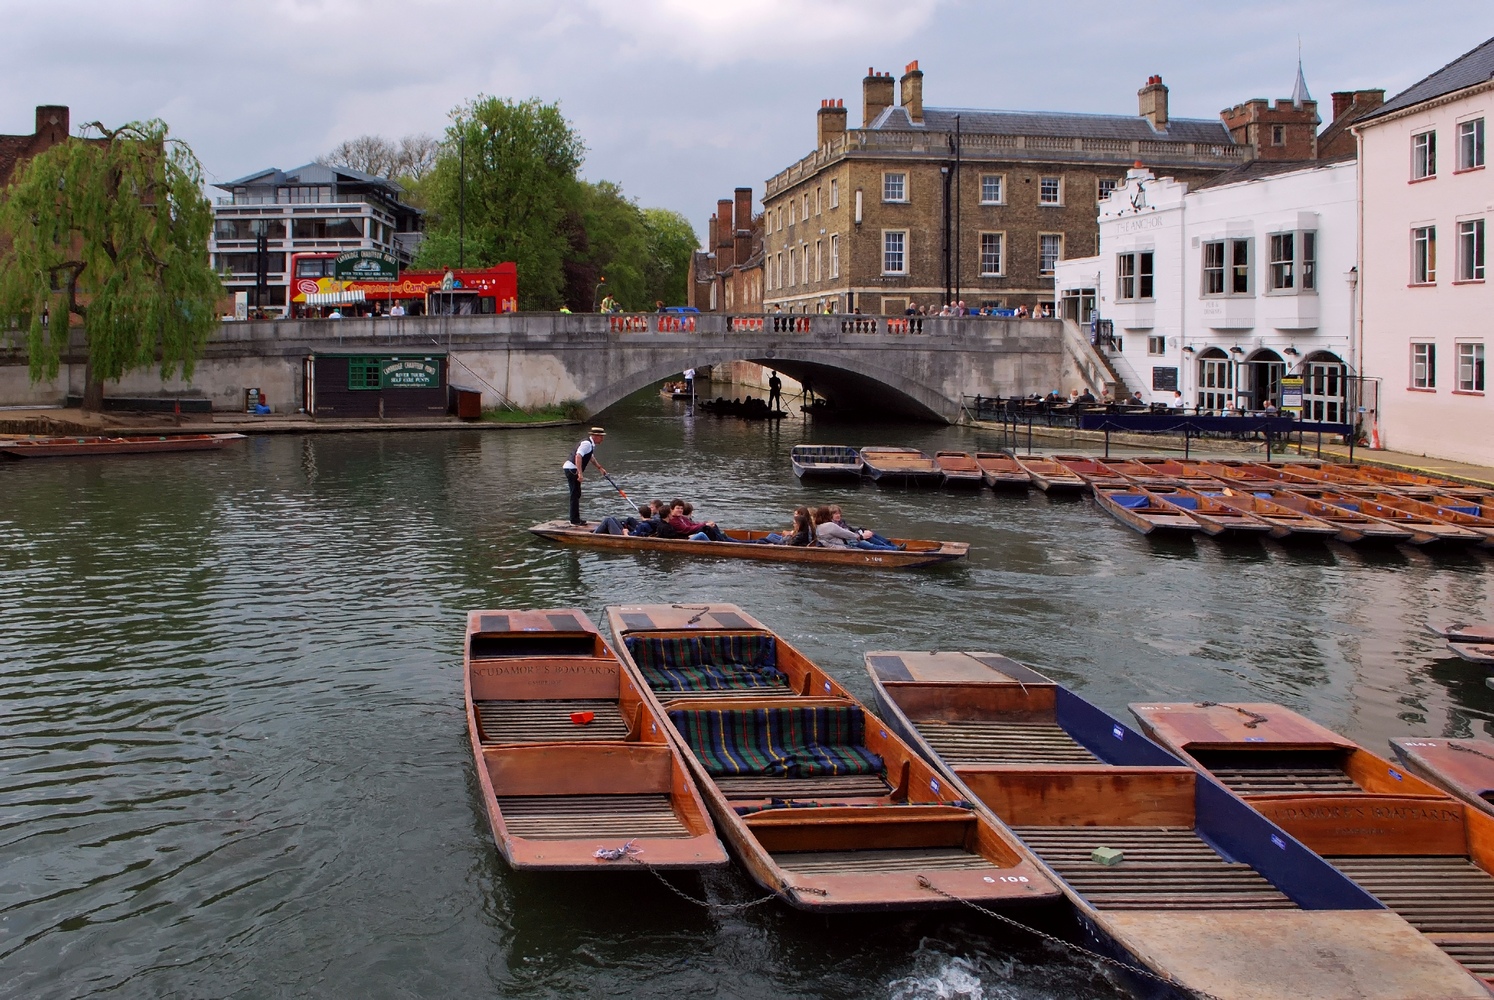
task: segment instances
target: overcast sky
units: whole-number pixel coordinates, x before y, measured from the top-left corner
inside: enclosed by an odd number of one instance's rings
[[[1384,86],[1392,95],[1494,35],[1494,5],[1487,0],[1313,0],[1098,2],[1086,0],[569,0],[136,0],[112,2],[0,0],[0,133],[31,133],[35,104],[69,104],[74,124],[160,117],[195,149],[213,183],[269,167],[294,168],[356,134],[442,133],[450,108],[480,93],[557,102],[588,145],[584,177],[616,181],[643,206],[663,206],[686,214],[702,238],[716,199],[746,184],[760,197],[765,179],[811,151],[820,99],[844,98],[853,128],[860,123],[860,82],[869,66],[898,75],[909,60],[921,61],[926,103],[933,106],[1136,114],[1136,90],[1155,72],[1169,85],[1172,116],[1210,118],[1242,99],[1290,95],[1300,39],[1307,83],[1326,113],[1331,91]]]

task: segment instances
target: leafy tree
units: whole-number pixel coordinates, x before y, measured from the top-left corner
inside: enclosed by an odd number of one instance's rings
[[[532,99],[521,102],[483,95],[454,111],[432,173],[421,187],[429,212],[426,238],[417,257],[417,267],[475,266],[484,267],[511,259],[518,267],[521,308],[558,308],[564,285],[564,263],[569,244],[565,228],[567,217],[576,207],[576,174],[586,149],[557,106]]]
[[[187,144],[168,137],[167,124],[153,120],[111,130],[96,122],[83,128],[100,132],[101,139],[72,138],[34,157],[4,193],[0,214],[0,328],[25,333],[32,380],[55,379],[62,355],[68,350],[72,316],[80,319],[87,342],[84,408],[101,409],[104,379],[118,380],[128,371],[158,363],[163,381],[179,367],[187,379],[217,321],[216,307],[224,289],[208,262],[206,249],[212,226],[212,208],[202,192],[202,168]]]
[[[649,208],[642,211],[646,234],[647,248],[645,270],[646,296],[650,302],[661,300],[670,305],[682,305],[686,303],[692,254],[699,248],[699,242],[690,222],[681,213],[659,208]]]
[[[652,310],[653,300],[649,298],[645,274],[648,253],[647,236],[643,214],[632,200],[628,199],[617,184],[607,181],[597,183],[581,182],[578,193],[580,216],[587,239],[587,253],[583,259],[597,275],[606,277],[605,294],[609,293],[627,310]],[[587,291],[588,300],[583,305],[589,310],[593,304],[589,300],[595,293],[594,283]]]

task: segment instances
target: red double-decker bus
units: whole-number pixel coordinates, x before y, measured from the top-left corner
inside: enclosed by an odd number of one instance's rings
[[[336,253],[291,253],[287,306],[290,316],[318,316],[335,307],[347,315],[382,312],[387,314],[397,302],[408,315],[435,314],[493,314],[517,311],[517,273],[515,263],[505,262],[483,269],[453,269],[450,289],[443,288],[446,270],[406,270],[394,284],[335,279],[332,271]]]

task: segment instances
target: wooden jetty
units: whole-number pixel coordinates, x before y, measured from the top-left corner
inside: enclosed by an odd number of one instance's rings
[[[1075,493],[1082,492],[1088,489],[1088,485],[1083,478],[1066,468],[1056,460],[1042,456],[1029,454],[1013,456],[1019,465],[1029,476],[1033,484],[1046,493],[1054,494]]]
[[[1014,831],[1071,901],[1087,945],[1150,971],[1162,981],[1133,975],[1131,983],[1141,996],[1216,997],[1225,1000],[1296,1000],[1301,997],[1478,996],[1483,988],[1406,923],[1296,840],[1212,780],[1102,710],[1025,665],[996,654],[952,652],[871,652],[865,658],[882,716],[967,796],[985,806]]]
[[[1414,773],[1451,793],[1468,805],[1494,817],[1494,741],[1482,738],[1455,739],[1407,737],[1390,740],[1391,744],[1398,758]]]
[[[464,650],[464,686],[467,723],[481,794],[499,852],[514,869],[574,870],[625,869],[639,865],[663,869],[692,869],[724,865],[728,859],[682,755],[668,737],[660,714],[583,613],[575,609],[473,611],[468,614]]]
[[[1219,704],[1206,702],[1131,705],[1145,733],[1201,770],[1211,774],[1253,807],[1298,838],[1419,930],[1472,973],[1494,983],[1494,817],[1468,808],[1441,790],[1383,758],[1280,705],[1265,703]]]
[[[800,444],[793,447],[791,453],[791,463],[794,474],[801,479],[821,479],[859,480],[863,467],[859,452],[853,447],[842,445],[824,445]]]
[[[901,485],[938,486],[944,475],[932,457],[914,448],[883,446],[865,446],[860,451],[865,476],[882,485]]]
[[[950,487],[981,488],[984,484],[983,471],[970,453],[961,451],[938,451],[935,455],[935,462],[943,476],[943,485]]]
[[[735,605],[704,602],[697,604],[616,606],[608,609],[608,621],[628,670],[671,724],[671,739],[683,750],[721,833],[755,882],[797,908],[824,912],[948,908],[966,900],[988,907],[1025,906],[1058,899],[1058,890],[1006,829],[946,785],[939,773],[829,675],[782,638]]]
[[[565,545],[623,551],[648,551],[669,552],[694,557],[732,558],[765,561],[864,566],[878,568],[916,568],[965,558],[970,550],[967,542],[893,538],[903,549],[862,549],[853,547],[797,546],[767,543],[768,530],[722,529],[730,541],[724,542],[595,533],[592,524],[573,525],[563,518],[532,526],[529,530],[539,537]]]
[[[982,474],[984,483],[994,489],[1027,489],[1031,484],[1031,479],[1012,456],[1004,453],[978,452],[975,457],[976,463]]]
[[[76,436],[0,439],[0,454],[13,458],[66,457],[217,450],[234,441],[244,440],[246,436],[239,433],[218,433],[212,434],[102,436]]]

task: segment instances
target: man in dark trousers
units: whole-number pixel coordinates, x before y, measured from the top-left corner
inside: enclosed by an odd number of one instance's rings
[[[769,410],[774,411],[781,409],[781,389],[782,383],[776,371],[772,371],[768,383],[770,392],[768,403]]]
[[[582,440],[576,447],[573,454],[565,461],[563,468],[568,482],[570,501],[569,519],[571,524],[578,525],[586,523],[580,515],[581,483],[584,471],[593,459],[596,447],[601,444],[605,436],[605,430],[601,427],[592,427],[588,438]],[[605,471],[598,462],[598,469],[605,475]]]

